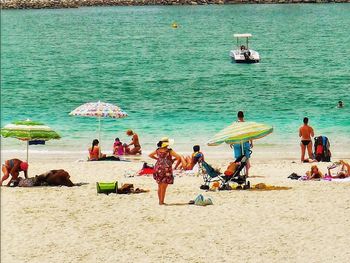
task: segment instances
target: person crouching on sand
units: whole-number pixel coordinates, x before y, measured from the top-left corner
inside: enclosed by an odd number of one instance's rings
[[[168,146],[173,142],[166,137],[157,143],[158,148],[153,152],[149,154],[150,158],[157,160],[154,168],[155,172],[154,171],[153,177],[156,181],[158,185],[158,191],[159,205],[165,205],[164,201],[167,188],[169,184],[173,184],[174,180],[172,166],[173,162],[172,158],[174,158],[178,161],[181,161],[181,157]]]
[[[24,162],[18,159],[13,159],[9,160],[6,160],[4,164],[2,166],[2,171],[4,175],[1,180],[0,183],[0,187],[4,181],[7,180],[10,175],[11,175],[12,179],[8,182],[7,186],[11,186],[10,185],[12,182],[17,180],[17,176],[18,177],[20,172],[23,171],[24,173],[25,178],[28,178],[27,174],[28,166],[29,166],[27,162]]]

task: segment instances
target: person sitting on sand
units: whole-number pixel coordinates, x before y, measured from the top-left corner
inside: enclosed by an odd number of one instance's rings
[[[92,147],[89,148],[89,161],[96,161],[100,159],[101,158],[105,158],[106,156],[106,154],[102,154],[100,150],[99,143],[100,142],[96,139],[94,139],[92,143]]]
[[[141,146],[139,140],[138,135],[131,130],[127,130],[126,133],[128,136],[132,136],[132,142],[127,145],[128,147],[126,148],[127,152],[126,153],[130,155],[142,154],[141,153]],[[131,149],[129,149],[129,148],[132,144],[135,147]]]
[[[22,170],[24,173],[25,178],[29,177],[27,175],[28,166],[29,166],[27,162],[24,162],[18,159],[9,159],[11,160],[6,160],[4,164],[2,166],[2,171],[4,175],[1,180],[0,183],[0,187],[4,181],[7,180],[10,175],[11,175],[11,179],[8,183],[7,186],[10,186],[11,183],[16,180],[19,175],[19,174]]]
[[[193,148],[193,152],[191,156],[185,156],[187,157],[181,156],[181,161],[176,163],[174,169],[178,169],[177,168],[185,170],[192,170],[197,163],[203,161],[204,161],[204,155],[201,151],[200,153],[200,146],[198,145],[194,145]]]
[[[345,178],[350,177],[350,164],[342,160],[340,160],[339,163],[328,167],[327,166],[328,170],[328,175],[332,177],[333,178],[337,178],[341,179]],[[338,167],[338,165],[342,165],[341,166],[339,173],[338,171],[336,176],[331,176],[331,172],[330,170],[334,168]]]
[[[154,171],[153,177],[156,181],[158,185],[158,193],[159,205],[164,205],[164,202],[166,191],[168,184],[173,184],[174,180],[172,167],[173,163],[172,157],[178,161],[182,158],[173,150],[168,146],[171,144],[171,140],[166,137],[157,143],[158,148],[148,156],[151,158],[157,160],[154,168],[155,172]]]
[[[312,147],[312,142],[311,137],[315,136],[314,135],[314,131],[312,127],[308,125],[308,121],[309,121],[307,117],[306,116],[303,120],[303,124],[304,123],[299,129],[299,137],[301,137],[301,144],[300,142],[301,150],[301,161],[304,162],[305,158],[305,154],[307,148],[309,159],[315,159],[313,158]]]
[[[322,173],[317,166],[318,165],[313,165],[310,170],[306,172],[306,177],[307,175],[308,180],[321,179],[324,177]]]
[[[113,146],[113,155],[118,155],[116,156],[123,155],[125,154],[123,145],[119,138],[116,138],[114,143]]]

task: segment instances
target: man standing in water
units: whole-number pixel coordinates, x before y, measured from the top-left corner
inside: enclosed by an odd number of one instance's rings
[[[310,159],[313,159],[312,148],[312,141],[311,137],[314,137],[314,131],[312,127],[308,125],[308,119],[306,116],[303,120],[303,124],[304,123],[299,129],[299,137],[301,137],[301,144],[300,142],[301,150],[301,161],[304,162],[305,160],[305,155],[306,147],[308,151],[308,155]]]

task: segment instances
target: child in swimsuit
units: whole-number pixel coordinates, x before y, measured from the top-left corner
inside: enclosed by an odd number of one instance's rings
[[[113,155],[124,155],[124,148],[122,142],[118,139],[120,138],[116,138],[113,146]]]

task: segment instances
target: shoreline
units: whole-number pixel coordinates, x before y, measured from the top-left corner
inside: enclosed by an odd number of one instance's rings
[[[85,7],[100,6],[144,6],[149,5],[153,6],[158,5],[209,5],[244,4],[294,4],[307,3],[311,4],[332,3],[350,3],[350,0],[28,0],[30,1],[22,0],[0,0],[1,5],[0,9],[50,9],[73,8]]]

